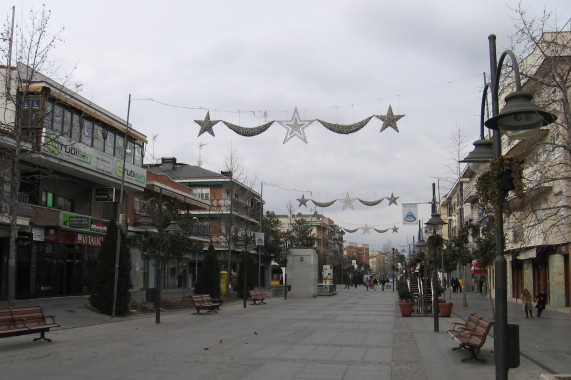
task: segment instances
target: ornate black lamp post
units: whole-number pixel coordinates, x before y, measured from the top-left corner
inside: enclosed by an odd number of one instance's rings
[[[439,332],[439,323],[438,316],[439,312],[438,305],[438,285],[437,278],[436,257],[437,245],[435,244],[433,248],[434,262],[433,274],[432,281],[433,304],[434,326],[434,332]],[[436,237],[437,229],[448,223],[443,220],[442,219],[440,214],[437,210],[436,204],[435,185],[433,182],[432,187],[433,194],[431,218],[425,223],[428,227],[431,227],[433,232],[433,236]]]
[[[481,121],[483,121],[483,106],[486,96],[486,91],[491,87],[492,107],[493,117],[487,120],[484,124],[489,128],[494,130],[492,143],[493,155],[487,159],[501,157],[501,137],[500,132],[513,139],[524,139],[533,137],[540,127],[549,125],[556,120],[557,116],[541,109],[531,102],[533,96],[529,93],[521,90],[521,82],[518,64],[514,53],[509,50],[504,51],[497,63],[496,48],[496,36],[492,34],[489,38],[489,44],[491,79],[491,84],[486,85],[483,96]],[[510,365],[508,361],[507,287],[507,266],[504,254],[503,210],[497,210],[496,221],[496,249],[497,253],[495,261],[495,304],[496,316],[494,346],[496,369],[496,379],[507,379]],[[506,56],[509,56],[512,63],[516,90],[505,97],[506,106],[499,112],[499,89],[500,73]],[[480,139],[474,143],[475,149],[462,161],[471,164],[486,164],[485,153],[475,152],[483,144],[476,144],[483,140],[483,131]],[[486,149],[489,153],[489,143],[486,143]]]

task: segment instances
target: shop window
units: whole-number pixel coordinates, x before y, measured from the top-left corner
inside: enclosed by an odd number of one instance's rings
[[[135,145],[135,151],[134,164],[139,167],[142,167],[143,163],[143,148],[141,144],[142,143],[137,142]]]
[[[53,111],[53,122],[52,129],[57,132],[60,133],[62,132],[63,114],[63,109],[60,105],[55,105]]]
[[[52,101],[45,101],[44,106],[43,118],[43,122],[44,128],[48,129],[52,129],[53,126],[52,123],[53,106],[54,106]]]
[[[104,130],[102,126],[98,124],[94,124],[93,127],[93,148],[94,148],[99,151],[103,152],[105,148],[105,145]]]
[[[83,123],[81,137],[81,142],[88,146],[92,146],[93,128],[93,124],[91,121],[83,119]]]
[[[112,155],[114,154],[115,140],[115,135],[113,132],[109,131],[105,140],[105,152],[110,154]]]
[[[123,157],[124,149],[124,138],[118,135],[116,137],[115,150],[114,156],[121,158]]]
[[[126,158],[125,156],[126,162],[127,162],[131,164],[133,163],[134,155],[135,155],[134,150],[134,143],[131,141],[129,141],[128,140],[127,145]]]
[[[73,113],[72,116],[72,121],[71,138],[76,141],[80,141],[81,135],[81,119],[79,114]]]
[[[71,111],[67,110],[64,110],[63,125],[62,134],[65,136],[70,137],[71,135],[72,115]]]

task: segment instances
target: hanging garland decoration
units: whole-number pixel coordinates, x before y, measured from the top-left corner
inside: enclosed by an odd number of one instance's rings
[[[330,206],[338,200],[334,200],[329,202],[317,202],[313,200],[310,200],[318,207],[328,207]]]
[[[297,107],[295,107],[291,120],[275,120],[256,127],[244,127],[221,120],[211,120],[208,110],[204,120],[194,120],[201,127],[198,136],[202,135],[203,133],[207,132],[214,136],[213,127],[220,121],[230,129],[241,136],[248,137],[256,136],[268,130],[270,126],[276,122],[286,129],[286,135],[283,142],[284,144],[294,137],[296,137],[307,144],[307,138],[304,130],[317,121],[325,128],[335,133],[342,134],[349,134],[354,133],[366,126],[373,117],[375,117],[384,122],[380,132],[388,128],[392,128],[398,133],[397,121],[406,115],[394,115],[390,104],[386,115],[374,115],[356,123],[347,125],[327,122],[318,119],[312,120],[301,120]]]
[[[382,229],[383,230],[372,227],[368,226],[368,224],[367,223],[364,227],[359,227],[354,229],[350,229],[343,227],[341,227],[342,230],[348,233],[354,233],[358,231],[359,229],[363,230],[363,234],[370,234],[371,229],[377,232],[378,233],[385,233],[390,230],[392,230],[392,233],[397,233],[399,228],[395,224],[392,228]]]
[[[368,122],[375,116],[371,116],[357,123],[347,125],[330,123],[317,119],[317,121],[330,131],[340,134],[350,134],[358,131],[368,124]]]
[[[393,192],[390,197],[385,197],[375,200],[369,201],[358,198],[351,198],[347,192],[346,197],[342,199],[335,199],[331,201],[323,202],[318,202],[314,200],[305,198],[305,194],[302,194],[302,197],[297,199],[299,203],[298,207],[304,206],[307,207],[307,202],[309,201],[313,202],[315,206],[324,208],[333,205],[337,201],[341,201],[343,204],[343,210],[350,208],[354,210],[353,203],[358,199],[364,206],[375,206],[381,203],[385,199],[389,201],[389,206],[392,204],[398,205],[396,200],[400,197],[395,197]]]
[[[243,127],[230,123],[226,121],[222,121],[227,127],[236,133],[242,136],[246,137],[250,137],[258,135],[266,131],[275,121],[271,121],[262,125],[256,127],[248,128]]]
[[[369,201],[363,200],[359,198],[358,199],[361,203],[367,206],[374,206],[382,202],[385,198],[384,197],[378,200],[373,201]]]

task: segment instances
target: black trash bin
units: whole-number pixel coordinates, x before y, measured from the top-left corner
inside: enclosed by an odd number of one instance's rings
[[[155,288],[147,288],[146,291],[146,297],[145,299],[147,302],[154,303],[155,297]]]
[[[508,368],[515,368],[519,367],[520,363],[520,356],[519,333],[519,325],[515,324],[507,324],[507,360]]]

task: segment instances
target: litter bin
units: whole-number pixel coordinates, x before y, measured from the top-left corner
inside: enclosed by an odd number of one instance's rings
[[[507,354],[508,368],[515,368],[519,367],[520,363],[520,357],[519,334],[519,325],[515,324],[507,324]]]
[[[146,297],[145,299],[147,302],[154,303],[155,295],[155,288],[147,288],[146,291]]]

